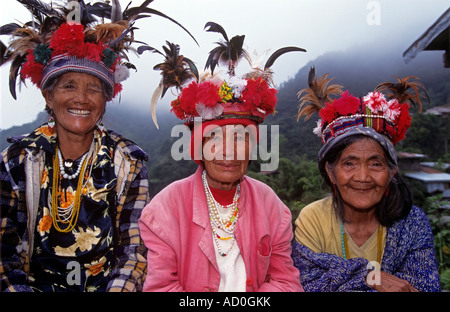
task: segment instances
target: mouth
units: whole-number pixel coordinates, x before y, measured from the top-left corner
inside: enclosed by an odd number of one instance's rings
[[[234,170],[239,167],[240,167],[240,164],[230,163],[217,163],[215,164],[219,166],[225,171],[230,171]]]
[[[366,193],[372,191],[373,188],[353,188],[354,191],[361,193]]]
[[[68,113],[73,116],[76,117],[85,117],[89,116],[91,112],[90,110],[72,109],[68,109]]]

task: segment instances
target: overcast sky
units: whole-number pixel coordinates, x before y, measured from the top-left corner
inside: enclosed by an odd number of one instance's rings
[[[274,82],[278,85],[295,75],[306,63],[327,52],[345,50],[355,46],[366,45],[397,49],[400,56],[449,6],[448,0],[384,0],[376,1],[354,0],[190,0],[156,0],[149,6],[174,18],[187,28],[197,39],[199,46],[179,27],[167,20],[157,16],[137,21],[136,26],[140,28],[135,33],[135,38],[159,49],[167,40],[181,45],[181,53],[195,61],[199,69],[203,69],[209,51],[214,47],[213,43],[221,39],[220,34],[203,31],[206,22],[213,21],[223,26],[230,38],[236,35],[246,35],[244,44],[246,49],[251,53],[263,54],[267,49],[270,53],[283,46],[297,46],[307,49],[306,53],[295,52],[281,56],[272,67],[274,71]],[[26,87],[18,88],[18,99],[15,101],[10,94],[8,87],[9,63],[0,68],[0,95],[1,107],[0,130],[33,121],[45,105],[39,90],[29,82]],[[132,107],[143,107],[147,110],[150,118],[150,98],[160,79],[160,73],[152,70],[153,66],[163,60],[162,56],[147,52],[139,57],[132,54],[130,61],[136,65],[138,72],[132,71],[129,79],[123,83],[124,89],[121,95],[121,102],[117,98],[107,105],[126,105]],[[1,25],[12,22],[22,23],[31,20],[30,13],[19,3],[13,0],[2,0],[0,4],[1,10]],[[175,97],[169,91],[157,110],[169,109],[166,103]],[[0,36],[3,43],[8,44],[8,37]],[[133,6],[139,5],[143,0],[133,0]],[[120,0],[123,7],[128,4],[129,0]]]

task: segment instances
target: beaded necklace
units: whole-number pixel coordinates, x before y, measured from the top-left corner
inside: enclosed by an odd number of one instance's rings
[[[206,196],[210,219],[213,235],[213,237],[219,253],[223,257],[227,255],[233,247],[235,242],[234,230],[238,217],[238,207],[240,191],[240,184],[236,187],[236,191],[231,204],[224,206],[217,202],[212,194],[206,179],[206,170],[204,170],[202,174],[202,180]],[[229,245],[226,251],[222,251],[222,247],[221,241],[229,241]],[[222,217],[220,210],[229,210],[228,216]],[[219,232],[225,232],[225,236],[221,236]]]
[[[347,239],[347,235],[344,231],[343,221],[341,219],[341,241],[343,253],[343,257],[348,260],[350,257],[349,255],[350,251],[348,247]],[[379,223],[377,230],[377,262],[381,264],[382,245],[382,241],[383,229],[381,225]],[[346,250],[348,251],[348,255],[346,254]]]
[[[60,161],[61,159],[59,150],[57,146],[53,164],[53,184],[51,198],[51,206],[50,204],[53,225],[58,232],[67,233],[73,230],[78,220],[81,202],[81,195],[85,193],[87,183],[92,171],[93,165],[91,160],[95,144],[93,142],[88,153],[85,154],[80,162],[76,175],[80,174],[78,181],[74,199],[72,203],[67,207],[60,207],[59,204],[58,194],[61,190],[60,180],[63,178],[73,179],[63,176],[63,175],[60,169]],[[91,163],[89,173],[85,175],[85,172],[88,162]],[[58,223],[67,224],[67,226],[62,229]]]
[[[58,148],[57,151],[59,162],[59,167],[61,175],[63,178],[71,180],[72,179],[76,177],[77,177],[80,172],[85,159],[86,159],[88,153],[85,153],[82,157],[75,173],[71,175],[67,174],[65,171],[65,166],[67,166],[71,167],[73,163],[73,161],[67,160],[68,161],[63,161],[62,153]]]

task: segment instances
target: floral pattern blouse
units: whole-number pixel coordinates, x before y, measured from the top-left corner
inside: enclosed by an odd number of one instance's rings
[[[58,185],[53,184],[53,161],[55,156],[56,135],[52,134],[46,125],[34,132],[34,136],[28,137],[29,141],[34,139],[37,146],[41,145],[48,153],[41,182],[39,211],[37,217],[37,224],[33,257],[31,263],[31,281],[30,286],[36,291],[105,291],[109,280],[108,276],[114,260],[114,241],[113,220],[115,204],[115,187],[117,182],[112,161],[113,147],[109,146],[106,134],[96,130],[93,143],[95,147],[92,159],[87,164],[84,177],[78,176],[71,180],[60,177]],[[79,213],[75,227],[68,233],[59,232],[53,224],[52,215],[52,195],[53,187],[57,187],[58,205],[64,210],[74,203],[78,182],[80,178],[84,178]],[[73,174],[80,164],[81,158],[74,161],[70,168],[65,168],[66,173]],[[65,229],[67,225],[57,221],[60,229]]]

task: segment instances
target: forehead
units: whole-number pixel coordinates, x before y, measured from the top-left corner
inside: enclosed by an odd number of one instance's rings
[[[210,125],[206,126],[203,132],[203,137],[204,139],[218,136],[222,136],[226,137],[228,135],[242,135],[247,134],[251,136],[252,137],[255,131],[254,129],[251,129],[242,125],[238,124],[231,124],[227,125],[223,125],[221,126],[215,125]]]
[[[347,146],[343,151],[340,158],[347,157],[364,158],[379,157],[384,158],[385,154],[383,149],[378,142],[369,138],[363,138]]]
[[[100,79],[92,75],[85,73],[71,72],[67,72],[69,73],[65,73],[59,77],[58,82],[59,83],[61,83],[69,81],[77,83],[84,83],[93,85],[97,85],[101,86],[101,82]]]

